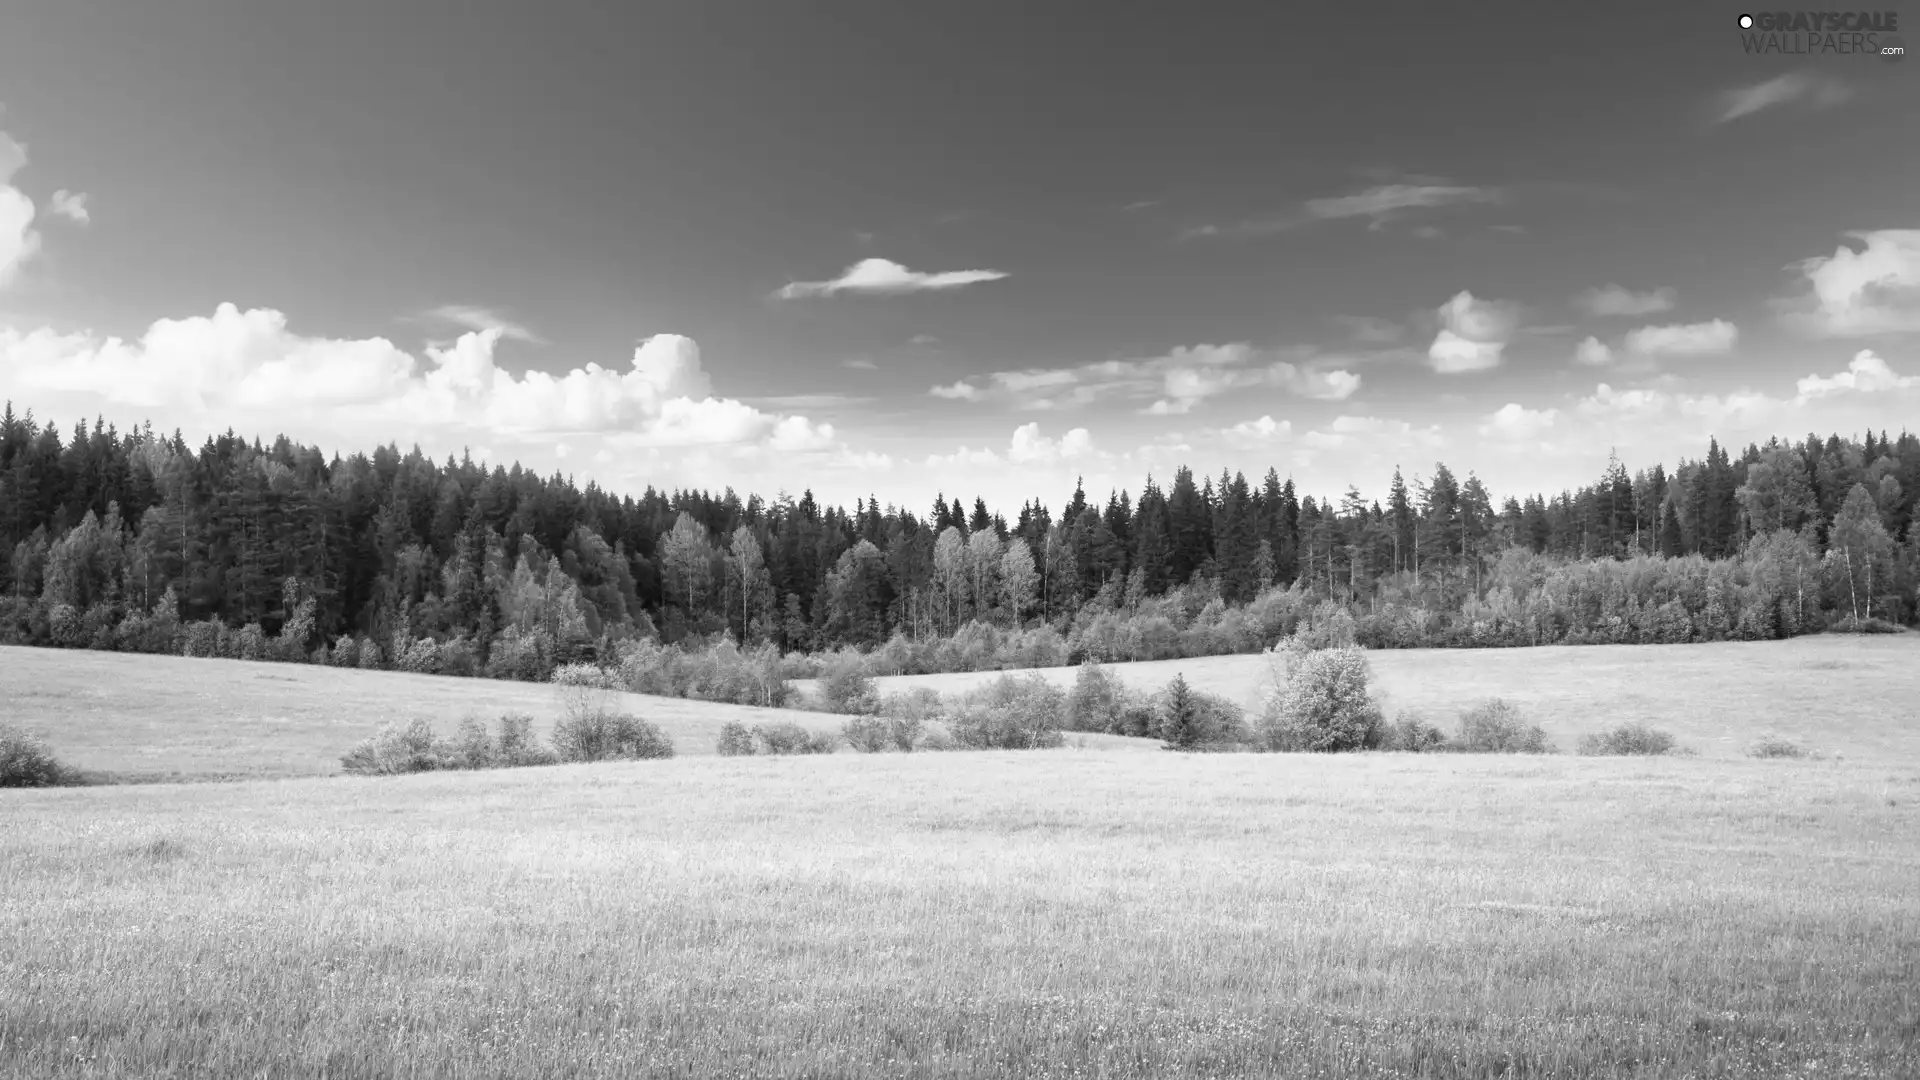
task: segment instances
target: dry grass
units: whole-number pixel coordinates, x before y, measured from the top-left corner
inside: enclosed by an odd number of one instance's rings
[[[1920,770],[1809,762],[1054,753],[1050,752],[685,760],[458,775],[6,792],[0,863],[0,1075],[43,1077],[1056,1077],[1900,1077],[1920,1074]]]
[[[1493,696],[1512,702],[1564,749],[1583,736],[1637,720],[1667,730],[1682,744],[1708,757],[1739,758],[1756,735],[1770,730],[1828,752],[1883,761],[1920,762],[1920,634],[1880,637],[1825,635],[1773,642],[1674,645],[1555,647],[1491,650],[1386,650],[1367,653],[1388,716],[1411,708],[1451,732],[1461,710]],[[1108,671],[1131,687],[1157,690],[1180,671],[1194,688],[1221,694],[1249,708],[1257,703],[1267,664],[1261,656],[1225,656],[1106,665]],[[876,678],[882,694],[924,685],[950,694],[998,676],[989,672]],[[1070,686],[1077,671],[1071,667],[1039,670],[1058,685]]]

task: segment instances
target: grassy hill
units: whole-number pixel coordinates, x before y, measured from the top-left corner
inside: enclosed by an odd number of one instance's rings
[[[1088,753],[1074,751],[674,760],[471,774],[1,792],[0,1074],[54,1078],[210,1075],[495,1078],[546,1076],[1212,1077],[1217,1076],[1887,1077],[1920,1075],[1920,771],[1848,762]]]
[[[1566,750],[1583,734],[1636,719],[1666,729],[1704,756],[1737,757],[1758,733],[1777,732],[1830,752],[1887,761],[1920,762],[1920,634],[1885,636],[1820,635],[1783,641],[1673,645],[1550,647],[1490,650],[1388,650],[1368,652],[1375,688],[1390,717],[1405,707],[1450,730],[1460,710],[1488,697],[1501,697],[1520,705]],[[1222,656],[1108,665],[1110,671],[1131,687],[1158,690],[1178,671],[1193,685],[1253,707],[1258,701],[1269,664],[1263,656]],[[987,672],[892,677],[876,680],[885,692],[926,685],[948,694],[998,677]],[[1061,685],[1071,685],[1076,669],[1051,668],[1038,673]]]

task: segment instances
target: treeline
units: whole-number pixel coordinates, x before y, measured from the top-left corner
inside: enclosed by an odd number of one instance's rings
[[[1349,488],[1338,500],[1301,495],[1271,467],[1257,485],[1240,473],[1197,478],[1187,469],[1095,503],[1080,489],[1056,510],[1034,501],[1008,519],[976,497],[970,509],[941,495],[925,515],[863,499],[849,511],[814,499],[648,489],[636,498],[556,476],[384,448],[340,458],[280,437],[269,446],[228,433],[191,449],[180,436],[81,423],[67,437],[8,406],[0,417],[0,641],[261,657],[532,679],[633,638],[694,646],[722,636],[788,653],[860,648],[881,668],[923,670],[1248,651],[1317,621],[1374,646],[1522,644],[1782,636],[1870,618],[1911,621],[1920,560],[1913,521],[1920,484],[1920,436],[1774,440],[1733,457],[1714,441],[1704,459],[1630,473],[1614,459],[1597,482],[1574,491],[1496,501],[1474,475],[1460,481],[1443,463],[1410,484],[1397,470],[1382,502]]]

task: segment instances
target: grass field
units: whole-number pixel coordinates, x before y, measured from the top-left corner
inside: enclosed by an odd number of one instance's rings
[[[340,772],[340,756],[385,723],[425,717],[450,736],[461,717],[475,714],[490,722],[503,712],[531,713],[543,738],[561,711],[553,688],[535,684],[251,662],[0,646],[0,715],[43,732],[62,761],[76,768],[131,778],[194,779],[328,775]],[[815,714],[621,694],[616,706],[656,721],[672,736],[679,754],[712,754],[721,724],[736,719],[748,724],[795,720],[809,727],[836,731],[842,719]]]
[[[27,1077],[977,1077],[1912,1077],[1920,1069],[1920,771],[1827,762],[1119,754],[1057,752],[705,759],[468,774],[5,792],[0,860],[0,1074]]]
[[[1567,746],[1581,731],[1640,717],[1677,732],[1701,757],[1643,759],[1429,755],[1173,755],[1144,740],[1093,740],[1152,752],[1049,751],[728,759],[710,756],[719,723],[772,717],[837,728],[839,718],[632,696],[628,705],[665,725],[687,757],[669,761],[376,778],[333,777],[340,751],[387,720],[524,710],[550,722],[558,703],[542,686],[272,665],[20,649],[0,650],[0,709],[41,729],[74,765],[131,772],[294,778],[0,792],[0,1077],[957,1077],[1912,1078],[1920,1071],[1920,654],[1906,637],[1689,647],[1371,654],[1392,704],[1444,710],[1495,693],[1522,701]],[[1199,685],[1250,698],[1260,657],[1114,666],[1142,687],[1182,670]],[[1794,734],[1844,759],[1757,761],[1735,755],[1764,729]],[[988,675],[895,679],[953,689]]]
[[[1655,646],[1568,646],[1488,650],[1388,650],[1368,652],[1375,688],[1390,718],[1402,707],[1424,712],[1429,720],[1451,731],[1460,710],[1490,696],[1516,702],[1567,751],[1582,734],[1638,720],[1672,731],[1683,744],[1708,757],[1738,757],[1758,732],[1775,731],[1825,751],[1878,760],[1920,762],[1920,633],[1889,636],[1819,635],[1786,641]],[[1197,688],[1223,694],[1249,707],[1256,705],[1267,666],[1263,656],[1222,656],[1108,665],[1110,671],[1131,687],[1157,691],[1178,672]],[[884,692],[925,685],[949,694],[998,676],[996,672],[889,677],[876,680]],[[1076,668],[1038,669],[1061,686],[1072,685]]]

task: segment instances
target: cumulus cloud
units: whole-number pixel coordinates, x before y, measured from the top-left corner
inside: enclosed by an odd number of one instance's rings
[[[505,332],[500,326],[469,332],[445,347],[429,346],[419,358],[384,338],[350,340],[310,337],[292,332],[282,312],[221,304],[211,316],[157,320],[139,340],[0,328],[0,395],[60,395],[83,408],[117,405],[140,409],[161,426],[230,423],[237,414],[305,438],[351,431],[355,437],[470,432],[538,438],[599,433],[630,447],[705,447],[753,444],[788,453],[824,449],[833,443],[832,426],[761,411],[740,401],[715,397],[695,342],[678,334],[655,335],[637,346],[624,372],[593,364],[558,375],[533,370],[517,378],[495,364],[494,351]]]
[[[1730,351],[1737,342],[1738,334],[1736,326],[1727,320],[1717,319],[1701,323],[1642,327],[1626,334],[1625,345],[1629,350],[1646,357],[1674,356],[1687,357],[1724,354]]]
[[[1724,123],[1776,107],[1799,103],[1811,109],[1827,108],[1844,102],[1852,96],[1851,88],[1839,78],[1803,72],[1791,72],[1757,83],[1728,90],[1720,95],[1717,122]]]
[[[1505,302],[1477,300],[1469,291],[1462,291],[1438,308],[1441,329],[1428,350],[1429,361],[1435,371],[1444,374],[1456,374],[1482,371],[1497,367],[1502,362],[1504,349],[1518,324],[1518,312],[1514,305]]]
[[[1559,410],[1551,408],[1543,410],[1529,409],[1511,401],[1489,416],[1485,422],[1478,427],[1478,433],[1485,437],[1508,440],[1522,440],[1535,438],[1552,429],[1559,417]]]
[[[40,236],[32,227],[35,216],[35,205],[23,192],[11,184],[12,176],[27,163],[26,147],[13,139],[5,131],[0,131],[0,288],[10,284],[20,269],[40,248]]]
[[[1595,317],[1622,316],[1642,316],[1671,310],[1676,304],[1676,291],[1669,287],[1661,287],[1645,292],[1635,292],[1618,285],[1610,283],[1604,286],[1586,290],[1575,298],[1576,304]]]
[[[1229,443],[1244,448],[1285,441],[1293,434],[1291,421],[1276,421],[1269,415],[1264,415],[1255,420],[1243,422],[1224,429],[1221,433]]]
[[[1038,422],[1031,422],[1016,428],[1013,434],[1006,459],[1013,464],[1049,464],[1084,457],[1091,449],[1091,435],[1085,427],[1071,429],[1059,441],[1040,435]]]
[[[1861,350],[1850,361],[1846,371],[1830,376],[1809,376],[1798,380],[1796,386],[1800,400],[1805,400],[1852,392],[1884,392],[1920,386],[1920,376],[1899,376],[1892,371],[1886,361],[1870,350]]]
[[[72,192],[66,189],[57,189],[51,197],[48,206],[49,212],[83,225],[90,223],[90,214],[87,204],[90,197],[86,193]]]
[[[1575,350],[1574,360],[1579,364],[1589,366],[1604,366],[1610,364],[1613,359],[1612,349],[1595,337],[1589,335],[1579,343]]]
[[[1851,337],[1920,331],[1920,229],[1886,229],[1845,234],[1863,245],[1858,252],[1843,244],[1830,256],[1814,256],[1795,265],[1808,284],[1808,294],[1788,304],[1790,321],[1809,333],[1831,337]]]
[[[798,281],[787,284],[775,293],[775,298],[788,299],[829,296],[844,292],[879,294],[900,294],[925,291],[948,290],[974,284],[1004,279],[1009,274],[996,270],[970,270],[929,273],[913,271],[898,263],[882,258],[867,258],[852,265],[838,278],[822,281]]]

